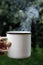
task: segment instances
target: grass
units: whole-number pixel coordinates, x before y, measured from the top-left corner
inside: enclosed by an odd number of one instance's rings
[[[8,57],[7,56],[7,55],[0,56],[0,65],[43,65],[43,49],[42,49],[37,46],[35,53],[34,51],[32,51],[31,56],[31,57],[24,59],[18,59],[20,60],[16,59],[12,59]]]

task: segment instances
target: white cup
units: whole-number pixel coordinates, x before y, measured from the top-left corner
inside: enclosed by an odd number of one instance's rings
[[[7,50],[8,54],[7,52],[8,57],[12,58],[16,58],[20,59],[23,58],[27,58],[31,56],[31,32],[29,31],[10,31],[8,32],[7,33],[7,39],[12,43],[11,47]]]

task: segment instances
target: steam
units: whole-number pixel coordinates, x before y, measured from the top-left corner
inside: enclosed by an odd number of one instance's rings
[[[32,19],[35,24],[39,18],[39,13],[37,9],[35,7],[31,6],[27,8],[25,12],[25,15],[21,23],[20,22],[20,27],[15,30],[26,31],[31,31],[31,27]]]
[[[36,8],[31,6],[32,7],[27,8],[27,10],[25,12],[27,17],[21,24],[21,30],[27,31],[31,31],[31,27],[32,19],[34,23],[36,23],[39,17],[39,13],[37,9]]]

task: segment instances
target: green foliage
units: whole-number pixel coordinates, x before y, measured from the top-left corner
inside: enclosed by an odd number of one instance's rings
[[[13,23],[13,13],[12,15],[10,7],[11,5],[9,1],[1,1],[0,4],[1,2],[0,7],[0,18],[2,15],[2,17],[6,16],[7,17],[7,21],[8,19],[10,23],[12,21]]]

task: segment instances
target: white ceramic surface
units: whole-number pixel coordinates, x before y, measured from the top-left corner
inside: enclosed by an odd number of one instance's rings
[[[31,54],[31,32],[29,31],[9,31],[11,32],[7,32],[7,37],[8,39],[12,44],[8,51],[8,55],[7,53],[8,57],[13,58],[19,58],[17,59],[22,58],[26,58],[30,56]]]

